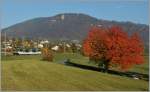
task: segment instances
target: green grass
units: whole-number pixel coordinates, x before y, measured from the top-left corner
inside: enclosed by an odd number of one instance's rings
[[[145,56],[145,60],[144,64],[140,65],[136,65],[131,69],[129,70],[132,71],[146,74],[149,74],[149,56]]]
[[[76,68],[69,66],[62,65],[57,62],[59,62],[68,58],[70,58],[73,62],[77,61],[82,63],[83,64],[87,64],[92,65],[89,63],[87,63],[88,58],[82,56],[78,54],[64,53],[66,54],[55,54],[54,61],[52,62],[42,61],[40,55],[32,55],[16,56],[2,57],[2,81],[1,79],[2,85],[2,90],[45,90],[43,91],[50,90],[77,90],[81,91],[86,90],[114,90],[112,91],[119,90],[125,90],[123,91],[130,90],[135,90],[133,91],[142,90],[148,90],[148,83],[147,81],[139,80],[135,80],[131,78],[123,77],[94,71],[87,70]]]
[[[60,62],[67,59],[68,58],[72,61],[70,62],[78,63],[79,64],[91,66],[98,67],[98,66],[99,65],[94,62],[90,62],[88,58],[89,57],[83,57],[82,55],[74,53],[62,53],[54,55],[55,56],[54,61]],[[129,68],[129,71],[134,72],[145,74],[149,74],[149,56],[147,55],[145,55],[145,59],[144,64],[138,65],[133,66],[130,70]]]

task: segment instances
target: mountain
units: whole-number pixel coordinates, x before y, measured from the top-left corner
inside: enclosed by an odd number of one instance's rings
[[[55,16],[49,17],[42,17],[33,19],[19,23],[4,29],[2,29],[2,35],[3,35],[5,31],[8,37],[23,37],[35,39],[42,39],[59,40],[63,39],[76,40],[83,40],[84,38],[87,34],[89,30],[89,29],[92,25],[96,25],[100,26],[109,27],[113,25],[117,25],[121,26],[124,30],[125,31],[129,34],[136,32],[140,32],[139,33],[141,37],[144,42],[144,44],[148,46],[149,38],[149,29],[148,25],[141,24],[137,24],[130,22],[121,22],[104,20],[95,18],[85,14],[70,13],[66,13],[64,14],[59,14]]]

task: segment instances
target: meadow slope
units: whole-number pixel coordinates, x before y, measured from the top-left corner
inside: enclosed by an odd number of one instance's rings
[[[66,58],[76,58],[82,61],[82,60],[87,58],[83,57],[79,56],[79,57],[69,54],[66,55],[62,54],[63,55],[59,54],[57,56],[56,54],[53,62],[42,61],[40,56],[18,56],[2,57],[2,80],[1,78],[2,86],[2,90],[41,90],[45,91],[50,90],[65,90],[63,91],[70,90],[75,90],[79,91],[90,90],[111,90],[115,91],[117,90],[121,91],[122,90],[126,91],[130,90],[135,91],[144,90],[148,90],[148,82],[143,80],[135,80],[131,78],[123,77],[94,71],[81,69],[68,66],[62,65],[58,63],[60,60],[64,60]]]

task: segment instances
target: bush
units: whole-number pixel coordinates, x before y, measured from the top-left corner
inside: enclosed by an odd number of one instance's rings
[[[48,48],[43,48],[42,51],[42,59],[45,61],[53,61],[53,56],[51,50]]]

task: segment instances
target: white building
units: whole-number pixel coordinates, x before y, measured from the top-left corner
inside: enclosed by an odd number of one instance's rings
[[[55,51],[58,51],[59,50],[59,46],[55,45],[57,46],[52,47],[51,49]]]
[[[45,41],[41,41],[40,44],[45,44],[50,42],[47,40],[43,40]]]
[[[66,47],[70,48],[71,46],[68,44],[66,44]]]
[[[43,48],[44,47],[43,44],[38,44],[38,48]]]

